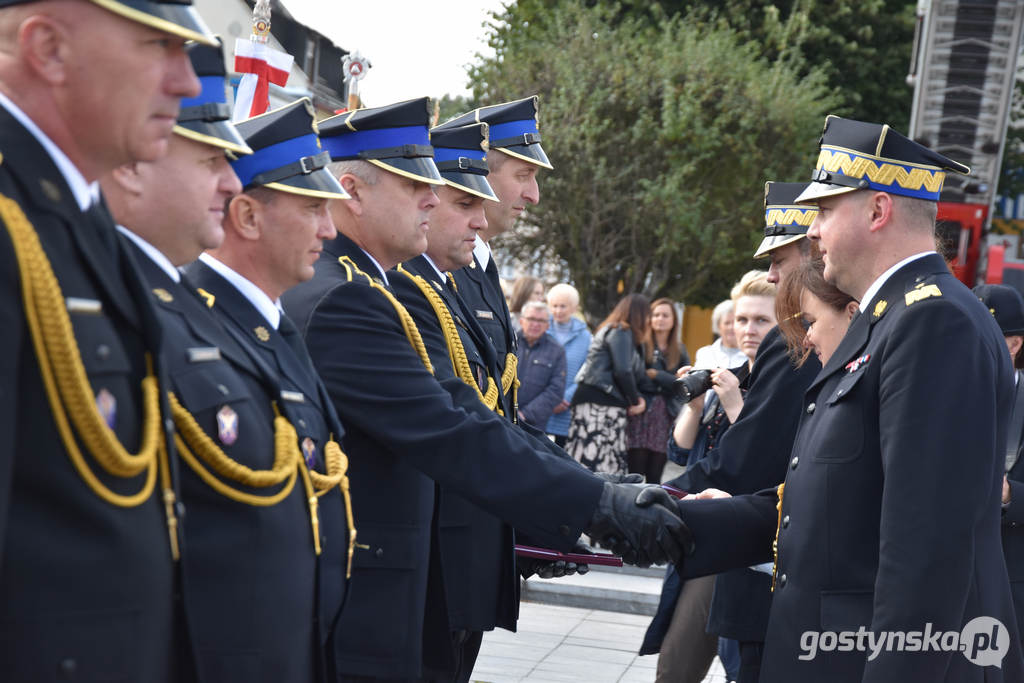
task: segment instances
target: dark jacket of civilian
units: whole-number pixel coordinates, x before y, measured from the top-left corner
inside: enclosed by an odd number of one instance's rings
[[[639,402],[638,382],[645,376],[644,361],[638,352],[632,331],[624,327],[607,326],[598,331],[594,336],[584,364],[576,375],[577,389],[571,404],[593,403],[627,408]]]
[[[520,329],[517,335],[519,388],[518,393],[519,410],[523,420],[540,428],[544,427],[553,413],[553,408],[561,402],[566,380],[566,356],[565,349],[547,334],[543,334],[530,346]]]

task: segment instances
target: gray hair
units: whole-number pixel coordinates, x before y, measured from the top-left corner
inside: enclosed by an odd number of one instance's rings
[[[712,334],[715,335],[719,334],[719,329],[722,319],[732,312],[734,305],[732,299],[726,299],[715,306],[712,313],[711,320],[711,326]]]
[[[549,314],[549,310],[546,303],[538,301],[528,301],[523,304],[520,314],[521,316],[526,315],[529,310],[541,310],[546,318]]]
[[[547,295],[547,300],[550,302],[553,296],[560,295],[567,295],[572,303],[573,307],[578,307],[580,299],[579,293],[577,289],[571,285],[566,283],[559,283],[550,288]]]
[[[355,176],[359,178],[368,185],[374,185],[379,181],[381,169],[365,160],[356,159],[352,160],[335,161],[328,164],[327,168],[336,179],[347,174]]]

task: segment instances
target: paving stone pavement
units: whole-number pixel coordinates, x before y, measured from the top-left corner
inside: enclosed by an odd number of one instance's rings
[[[655,678],[656,656],[636,656],[650,617],[647,616],[529,602],[522,602],[517,633],[499,629],[485,634],[479,657],[470,680],[480,683],[652,683]],[[722,667],[716,659],[704,683],[727,683]]]

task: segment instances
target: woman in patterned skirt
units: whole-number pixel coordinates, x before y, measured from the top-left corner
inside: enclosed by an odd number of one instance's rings
[[[633,293],[623,298],[598,328],[588,351],[587,357],[576,378],[577,388],[572,401],[572,415],[566,449],[573,458],[594,472],[626,473],[626,415],[643,413],[646,404],[638,391],[638,384],[645,376],[645,363],[637,348],[638,342],[646,336],[650,318],[649,300],[642,295]]]

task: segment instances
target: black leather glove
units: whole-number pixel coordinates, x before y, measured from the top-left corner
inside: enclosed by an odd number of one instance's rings
[[[676,505],[668,493],[656,485],[644,487],[630,484],[614,484],[606,482],[596,510],[586,532],[628,563],[643,567],[668,562],[681,565],[684,556],[693,552],[693,539],[689,529],[675,513]],[[637,505],[638,497],[643,494],[644,507]]]
[[[595,474],[599,479],[614,484],[621,483],[642,484],[645,480],[644,475],[637,473],[622,474],[614,473],[600,472]]]
[[[561,560],[553,561],[536,558],[517,557],[517,568],[522,578],[527,579],[534,575],[542,579],[559,578],[576,574],[583,575],[589,572],[589,565],[585,563],[578,563]],[[592,554],[590,547],[578,541],[570,552]]]

